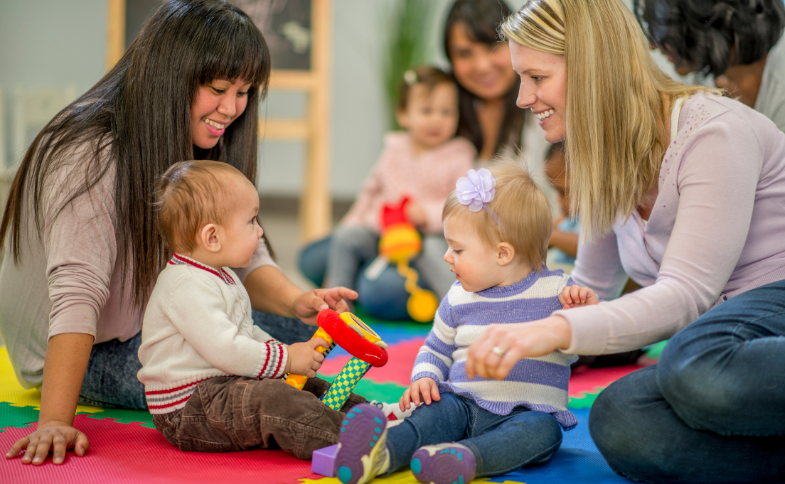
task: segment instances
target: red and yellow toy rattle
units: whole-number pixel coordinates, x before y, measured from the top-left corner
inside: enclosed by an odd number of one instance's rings
[[[351,313],[345,312],[340,314],[330,309],[324,309],[317,316],[318,329],[312,338],[322,338],[328,342],[330,346],[326,348],[319,346],[315,349],[321,352],[326,356],[337,344],[353,355],[320,400],[334,410],[340,410],[351,392],[371,366],[380,367],[384,366],[388,361],[387,346],[375,332],[361,320]],[[287,383],[297,388],[302,389],[308,377],[301,375],[289,375],[286,379]]]

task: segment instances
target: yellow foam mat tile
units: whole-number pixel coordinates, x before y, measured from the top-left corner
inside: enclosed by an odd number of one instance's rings
[[[25,389],[17,380],[6,349],[5,347],[0,347],[0,402],[8,402],[11,406],[20,407],[32,407],[36,409],[40,409],[41,395],[39,388]],[[104,412],[103,409],[96,407],[78,405],[75,412],[94,413]]]

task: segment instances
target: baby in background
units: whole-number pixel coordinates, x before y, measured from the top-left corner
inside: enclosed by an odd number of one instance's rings
[[[444,232],[449,248],[444,258],[458,279],[440,305],[433,327],[417,357],[412,374],[412,383],[399,402],[402,409],[412,403],[419,405],[409,417],[388,426],[377,408],[362,404],[350,410],[342,426],[340,444],[335,463],[335,475],[344,483],[360,483],[410,466],[416,478],[423,483],[467,483],[476,477],[500,475],[527,465],[541,464],[551,459],[562,442],[562,430],[572,429],[578,421],[567,408],[571,356],[557,352],[538,358],[526,358],[517,363],[504,380],[468,379],[465,369],[468,347],[492,324],[515,324],[549,317],[554,310],[599,303],[592,290],[578,286],[560,270],[550,272],[544,264],[553,222],[547,196],[523,167],[508,159],[493,162],[488,170],[471,171],[457,183],[457,190],[447,199],[443,212]],[[500,348],[493,349],[500,359],[505,352]]]
[[[569,178],[567,169],[563,141],[550,145],[546,155],[545,172],[552,187],[556,190],[558,203],[562,214],[554,220],[549,246],[557,250],[552,262],[565,265],[574,265],[578,247],[580,228],[579,219],[570,214]]]
[[[406,195],[411,200],[406,207],[407,218],[424,236],[422,254],[413,263],[428,288],[441,297],[449,290],[453,279],[441,261],[446,246],[442,235],[441,210],[457,179],[472,167],[476,152],[472,144],[464,139],[455,137],[458,121],[458,90],[451,76],[434,67],[422,66],[406,72],[400,86],[400,96],[396,114],[399,125],[407,131],[390,133],[385,136],[383,151],[372,172],[364,182],[355,202],[332,237],[325,280],[330,285],[354,288],[358,270],[362,264],[374,260],[378,254],[381,212],[383,204],[398,205]]]
[[[321,337],[287,346],[274,339],[252,323],[250,297],[231,267],[247,267],[259,245],[263,232],[257,221],[259,198],[255,187],[243,174],[228,164],[214,161],[188,161],[175,164],[164,174],[156,192],[160,227],[172,257],[158,278],[144,315],[141,345],[138,352],[143,368],[138,372],[155,426],[170,443],[185,451],[222,452],[275,445],[302,459],[310,459],[312,451],[336,443],[344,414],[326,407],[318,398],[330,384],[314,377],[324,358],[315,346],[329,346]],[[281,377],[289,372],[310,376],[302,392],[284,382]],[[340,299],[342,287],[326,291],[322,296]],[[366,400],[352,394],[343,409]]]

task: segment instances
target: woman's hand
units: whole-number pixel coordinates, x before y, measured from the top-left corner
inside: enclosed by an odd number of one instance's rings
[[[560,316],[552,316],[541,320],[531,322],[500,325],[492,325],[470,346],[466,366],[467,375],[471,380],[477,376],[488,379],[504,380],[516,363],[523,358],[544,356],[558,349],[563,349],[569,347],[571,342],[571,329],[566,319]]]
[[[89,446],[87,436],[72,426],[83,378],[87,367],[94,339],[91,334],[71,333],[57,334],[49,339],[45,357],[38,428],[27,436],[17,440],[6,454],[6,458],[14,458],[24,449],[23,463],[37,465],[43,464],[51,449],[55,465],[63,463],[67,449],[74,449],[77,456],[84,456]]]
[[[344,287],[329,288],[315,289],[304,293],[295,299],[293,306],[293,311],[295,315],[307,324],[315,325],[317,312],[328,308],[333,309],[339,313],[345,312],[351,310],[345,299],[355,300],[359,295],[354,291]]]
[[[39,422],[38,428],[27,436],[16,441],[6,455],[7,460],[16,457],[22,449],[26,449],[21,461],[26,464],[40,465],[44,463],[51,449],[54,464],[62,464],[67,450],[73,448],[77,456],[83,456],[89,448],[89,443],[86,435],[74,428],[66,422],[60,421],[49,421],[47,422]]]
[[[410,408],[410,404],[413,403],[418,406],[422,403],[429,405],[434,401],[439,401],[440,397],[439,388],[437,383],[433,378],[425,377],[417,380],[405,391],[399,402],[399,408],[403,413]]]

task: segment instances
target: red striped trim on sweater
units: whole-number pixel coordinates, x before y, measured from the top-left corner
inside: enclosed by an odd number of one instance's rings
[[[278,373],[281,368],[281,366],[283,359],[282,354],[283,356],[283,348],[281,343],[278,343],[278,350],[279,352],[277,364],[276,368],[272,376],[273,378],[280,376]]]
[[[145,395],[156,395],[176,392],[192,386],[196,385],[202,381],[204,381],[208,378],[190,383],[185,384],[174,388],[162,390],[150,391],[145,391]]]
[[[234,285],[236,284],[232,277],[222,268],[220,273],[213,268],[181,254],[174,253],[172,258],[168,263],[171,265],[189,265],[206,271],[218,277],[228,285]]]
[[[283,349],[284,345],[276,340],[272,339],[264,342],[267,348],[267,355],[261,371],[259,373],[258,378],[263,378],[268,368],[271,359],[273,358],[277,361],[275,369],[269,376],[271,378],[280,378],[279,372],[281,368],[283,360]],[[277,355],[273,357],[273,349],[277,350]]]
[[[270,347],[269,345],[266,341],[264,344],[266,345],[267,349],[266,358],[262,368],[258,376],[258,378],[262,378],[264,374],[268,364],[271,356],[270,353]]]
[[[174,402],[169,403],[160,405],[150,405],[148,402],[148,409],[150,410],[154,410],[172,407],[178,405],[187,401],[192,395],[193,394],[190,394],[185,397],[181,399]]]

